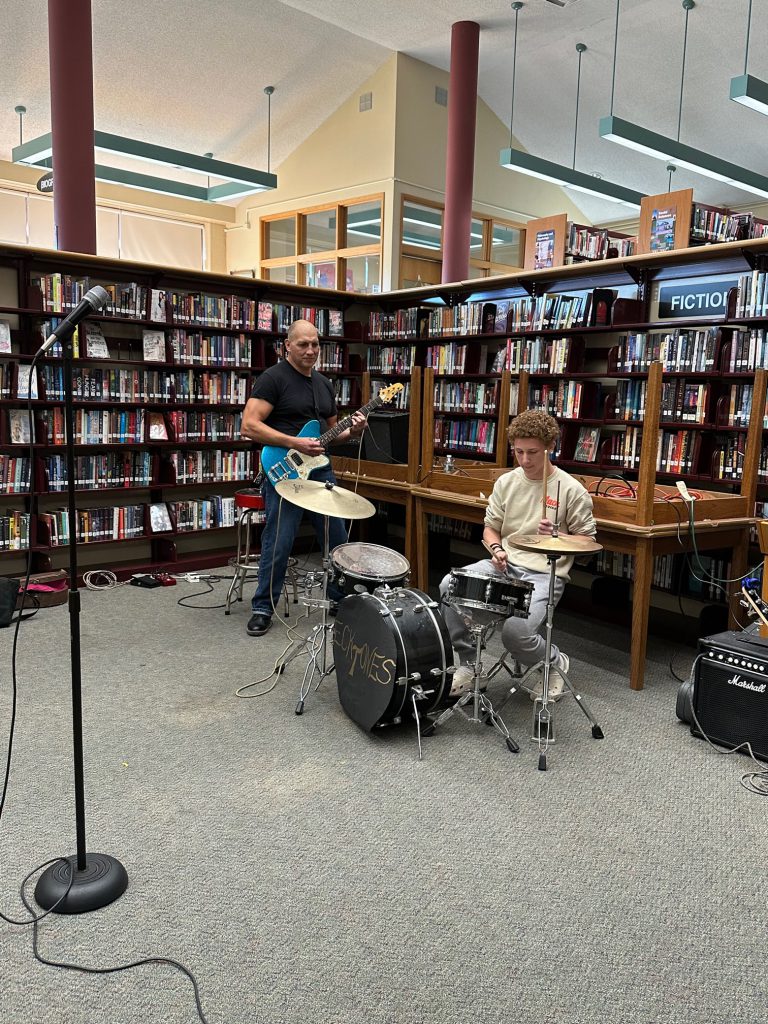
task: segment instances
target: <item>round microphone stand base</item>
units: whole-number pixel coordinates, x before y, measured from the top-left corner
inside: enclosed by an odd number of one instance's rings
[[[123,864],[110,855],[88,852],[84,870],[76,870],[78,859],[76,854],[58,861],[48,867],[40,877],[35,888],[35,900],[44,910],[50,910],[61,900],[54,912],[60,914],[78,914],[97,910],[111,903],[124,893],[128,885],[128,876]]]

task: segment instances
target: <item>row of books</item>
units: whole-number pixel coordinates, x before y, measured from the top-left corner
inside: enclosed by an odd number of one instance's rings
[[[632,255],[636,248],[636,239],[614,235],[609,230],[568,222],[568,235],[566,243],[566,253],[571,256],[577,256],[587,260],[596,260],[605,259],[610,256],[622,257]]]
[[[106,306],[101,312],[100,316],[115,316],[139,319],[147,319],[147,304],[150,290],[145,286],[135,282],[123,283],[97,282],[86,276],[81,277],[56,272],[51,274],[36,273],[30,274],[30,287],[29,304],[31,309],[39,305],[44,312],[58,313],[62,312],[67,313],[76,307],[93,285],[98,283],[105,289],[110,297]]]
[[[591,567],[598,573],[631,580],[634,578],[634,556],[614,551],[603,550],[596,555]],[[668,554],[656,556],[653,561],[652,585],[662,589],[671,589],[675,578],[675,556]]]
[[[694,204],[692,213],[691,228],[691,238],[696,241],[719,242],[733,241],[753,237],[748,233],[753,219],[750,213],[737,213],[722,209]]]
[[[768,336],[764,328],[756,328],[749,330],[734,331],[728,351],[728,358],[724,360],[723,371],[732,373],[750,371],[768,365]]]
[[[335,372],[343,370],[344,365],[344,348],[341,344],[335,343],[321,343],[317,369],[322,372]]]
[[[489,302],[479,301],[463,303],[448,308],[414,307],[390,313],[373,312],[369,314],[369,339],[374,340],[386,340],[446,337],[477,334],[504,334],[525,332],[531,330],[562,329],[608,323],[611,305],[618,293],[612,289],[593,289],[570,295],[559,293],[545,293],[537,297],[522,296]]]
[[[100,507],[77,510],[75,529],[75,542],[80,544],[129,539],[146,535],[146,504],[134,504],[136,505]],[[44,528],[38,531],[38,541],[55,547],[69,545],[71,537],[69,511],[63,508],[38,513],[38,522]]]
[[[343,313],[339,310],[294,304],[259,302],[258,325],[260,330],[273,331],[281,333],[286,332],[294,321],[300,319],[307,320],[317,328],[318,334],[330,337],[342,337],[344,333]]]
[[[431,346],[427,349],[425,366],[433,368],[437,374],[459,375],[466,371],[467,344],[450,343],[441,345]]]
[[[171,440],[179,442],[194,442],[232,440],[239,440],[243,413],[203,412],[180,410],[171,410],[164,414],[155,414],[158,420],[166,420],[168,429],[162,437],[162,425],[159,421],[155,432],[150,422],[149,436],[150,440]]]
[[[415,363],[415,346],[378,346],[368,350],[368,369],[373,372],[397,374],[407,374],[413,370]]]
[[[441,416],[436,416],[434,423],[434,440],[437,447],[448,448],[463,452],[474,452],[486,454],[494,453],[496,434],[496,424],[489,420],[454,420]]]
[[[715,368],[718,338],[718,328],[710,327],[701,329],[680,329],[669,332],[645,332],[628,334],[620,339],[617,358],[617,370],[628,372],[646,372],[652,362],[661,362],[665,372],[710,372]]]
[[[435,381],[434,392],[434,407],[440,411],[485,414],[492,414],[496,412],[499,394],[499,382],[453,382],[445,380]]]
[[[164,466],[170,471],[165,474],[170,484],[187,484],[241,481],[251,480],[254,473],[252,450],[221,451],[209,449],[171,452],[163,460]]]
[[[29,513],[21,511],[10,510],[0,515],[0,551],[19,550],[28,550],[30,545],[30,526],[31,518]]]
[[[768,272],[756,269],[754,271],[739,276],[737,287],[735,314],[736,318],[750,318],[765,317],[768,313]]]
[[[236,524],[236,509],[234,496],[209,495],[203,498],[169,502],[172,517],[175,522],[176,532],[182,532],[230,527]]]
[[[193,323],[205,326],[247,330],[286,331],[295,319],[306,319],[316,325],[320,334],[331,336],[343,336],[343,315],[341,311],[294,304],[263,302],[235,294],[219,295],[195,291],[150,288],[136,282],[122,283],[96,282],[87,276],[77,276],[55,272],[50,274],[36,273],[30,276],[30,308],[38,306],[46,313],[66,313],[75,308],[93,284],[98,283],[110,294],[110,300],[100,315],[182,324]]]
[[[111,410],[96,410],[74,409],[74,444],[140,443],[144,441],[146,428],[145,411],[141,409]],[[65,441],[64,413],[61,407],[38,411],[36,420],[42,428],[45,438],[44,444],[63,445]]]
[[[160,402],[167,403],[244,404],[249,396],[250,376],[246,374],[226,370],[214,371],[199,369],[172,372],[142,369],[78,367],[73,374],[73,396],[75,400],[108,401],[117,403]],[[47,365],[40,368],[40,396],[46,399],[64,401],[64,371],[62,366]]]
[[[552,338],[538,336],[531,338],[508,338],[504,351],[504,362],[500,368],[519,373],[522,369],[532,373],[543,373],[558,374],[566,372],[575,343],[570,337]]]
[[[744,435],[736,435],[726,439],[724,443],[718,446],[714,455],[712,469],[714,477],[721,480],[740,480],[742,476],[745,440]],[[761,468],[764,454],[766,458],[766,474],[768,474],[768,450],[764,450],[761,454]]]
[[[93,490],[127,487],[148,487],[153,481],[153,453],[145,452],[115,452],[81,455],[75,455],[75,485],[76,489]],[[62,455],[50,455],[42,458],[45,487],[48,492],[61,492],[67,489],[68,481],[66,458]]]
[[[30,490],[30,462],[29,457],[0,454],[0,493],[6,494],[25,493]]]
[[[695,468],[700,442],[700,435],[696,432],[685,430],[659,430],[656,471],[671,474],[691,474]],[[607,456],[609,463],[623,468],[638,469],[643,433],[641,427],[629,427],[622,433],[614,433],[610,435],[610,444]]]
[[[540,384],[532,382],[529,386],[528,402],[529,408],[542,410],[555,417],[571,419],[581,416],[582,399],[588,386],[580,381],[568,380],[561,380],[556,382]]]
[[[236,335],[227,335],[205,334],[180,330],[172,330],[169,335],[173,363],[189,365],[214,366],[250,366],[252,358],[252,339],[244,334]],[[147,346],[144,345],[144,358],[147,359]]]
[[[473,524],[469,522],[446,517],[431,513],[428,517],[428,530],[432,533],[446,535],[465,540],[471,540],[473,532]]]
[[[724,602],[726,598],[725,588],[714,580],[731,579],[731,564],[726,558],[702,554],[696,559],[677,554],[656,555],[653,565],[652,585],[660,589],[717,602]],[[617,552],[602,551],[595,558],[593,568],[598,572],[632,581],[634,572],[634,556]]]
[[[338,407],[348,407],[354,403],[358,403],[360,389],[358,381],[350,378],[338,378],[335,382],[335,396]],[[379,382],[379,387],[384,386],[383,382]]]

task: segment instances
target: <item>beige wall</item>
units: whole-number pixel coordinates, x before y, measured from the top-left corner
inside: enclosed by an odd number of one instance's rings
[[[225,227],[235,222],[235,210],[231,207],[158,195],[134,189],[97,182],[96,193],[100,231],[106,229],[111,243],[115,232],[108,230],[113,217],[106,211],[118,211],[158,218],[158,232],[162,232],[163,221],[201,225],[204,232],[208,271],[223,273],[227,272]],[[0,188],[24,193],[34,197],[36,206],[49,206],[50,210],[44,210],[40,219],[46,226],[53,223],[53,198],[39,194],[35,186],[43,171],[0,160]],[[150,258],[151,262],[162,263],[162,246],[156,258]]]
[[[389,219],[393,198],[396,61],[394,54],[365,82],[340,104],[336,111],[287,158],[275,170],[279,183],[276,190],[243,200],[236,209],[236,225],[227,230],[227,263],[229,271],[235,273],[258,269],[260,258],[260,235],[258,221],[260,217],[376,193],[384,193],[384,223]],[[372,92],[372,109],[363,112],[359,111],[359,96],[367,92]],[[385,231],[385,248],[391,248],[391,232]],[[390,258],[385,254],[385,267]]]
[[[402,54],[397,54],[397,120],[395,142],[396,175],[400,191],[442,201],[444,197],[448,110],[435,102],[435,86],[449,87],[449,73]],[[479,99],[477,109],[473,201],[473,209],[519,221],[565,211],[570,217],[585,223],[585,216],[560,187],[506,170],[499,165],[499,150],[509,147],[509,131],[484,102]]]

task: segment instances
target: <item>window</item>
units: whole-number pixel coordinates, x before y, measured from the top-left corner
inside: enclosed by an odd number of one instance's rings
[[[381,288],[383,196],[378,195],[335,203],[326,207],[301,210],[261,218],[262,256],[259,276],[268,280],[368,293],[378,292]]]
[[[440,283],[442,271],[442,255],[443,208],[440,204],[405,196],[402,201],[400,278],[398,287],[409,287],[432,283]],[[470,279],[508,273],[513,269],[522,268],[524,249],[525,230],[523,225],[473,212],[470,229],[468,275]]]

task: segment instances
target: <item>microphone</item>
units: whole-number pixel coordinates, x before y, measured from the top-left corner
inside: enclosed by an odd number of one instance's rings
[[[68,315],[53,331],[38,351],[38,355],[44,355],[57,340],[62,340],[70,336],[79,323],[88,315],[102,309],[108,302],[110,297],[107,291],[101,286],[94,286],[84,296],[78,304]]]

